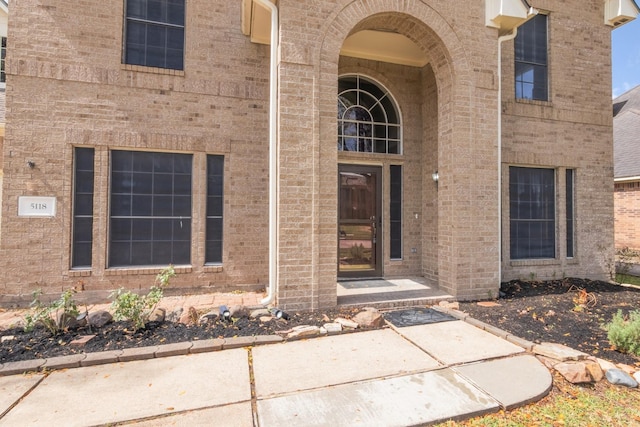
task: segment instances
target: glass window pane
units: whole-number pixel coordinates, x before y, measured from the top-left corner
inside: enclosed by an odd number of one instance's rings
[[[548,54],[547,39],[547,16],[540,14],[528,21],[519,28],[515,41],[515,90],[516,98],[523,99],[548,100],[548,77],[547,58]]]
[[[140,265],[163,265],[169,263],[178,263],[173,246],[175,242],[183,242],[189,248],[191,240],[191,155],[164,153],[134,152],[114,152],[112,154],[111,224],[110,231],[110,266]],[[122,255],[113,253],[113,247],[124,247],[125,242],[128,247],[126,254]],[[179,258],[189,260],[191,254],[187,253]],[[183,173],[177,174],[174,169],[181,169]]]
[[[75,211],[74,215],[79,216],[93,216],[93,193],[81,194],[77,193],[75,199]]]
[[[152,211],[153,195],[135,195],[135,202],[131,206],[131,216],[152,216]]]
[[[555,171],[551,169],[509,167],[510,227],[511,239],[510,246],[512,259],[555,258]]]
[[[338,107],[338,150],[383,153],[400,153],[399,116],[395,104],[388,93],[381,87],[373,82],[359,76],[346,76],[339,79]],[[396,140],[392,149],[386,138],[392,138]],[[393,127],[393,133],[388,132],[389,127]],[[359,138],[346,138],[354,135]],[[376,138],[375,142],[370,138]]]

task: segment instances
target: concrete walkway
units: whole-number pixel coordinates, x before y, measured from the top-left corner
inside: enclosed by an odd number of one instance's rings
[[[479,328],[461,320],[433,324],[338,335],[299,341],[99,365],[37,373],[0,377],[0,426],[90,426],[119,424],[139,426],[342,426],[412,426],[468,417],[510,408],[539,399],[550,390],[552,379],[548,370],[522,347]]]

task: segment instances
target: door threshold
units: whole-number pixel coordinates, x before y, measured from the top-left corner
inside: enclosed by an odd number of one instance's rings
[[[338,283],[343,282],[355,281],[372,280],[383,280],[385,279],[381,276],[366,276],[362,277],[338,277],[337,281]]]

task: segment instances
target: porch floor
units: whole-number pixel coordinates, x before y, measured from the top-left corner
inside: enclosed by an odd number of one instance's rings
[[[382,279],[339,280],[337,287],[338,306],[369,306],[382,309],[389,308],[434,305],[442,301],[452,301],[456,298],[433,286],[427,284],[424,278],[416,277],[406,278]]]

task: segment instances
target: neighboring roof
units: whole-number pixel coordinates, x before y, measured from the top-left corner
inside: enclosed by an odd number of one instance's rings
[[[640,177],[640,85],[621,95],[613,100],[613,117],[614,155],[614,178]]]

